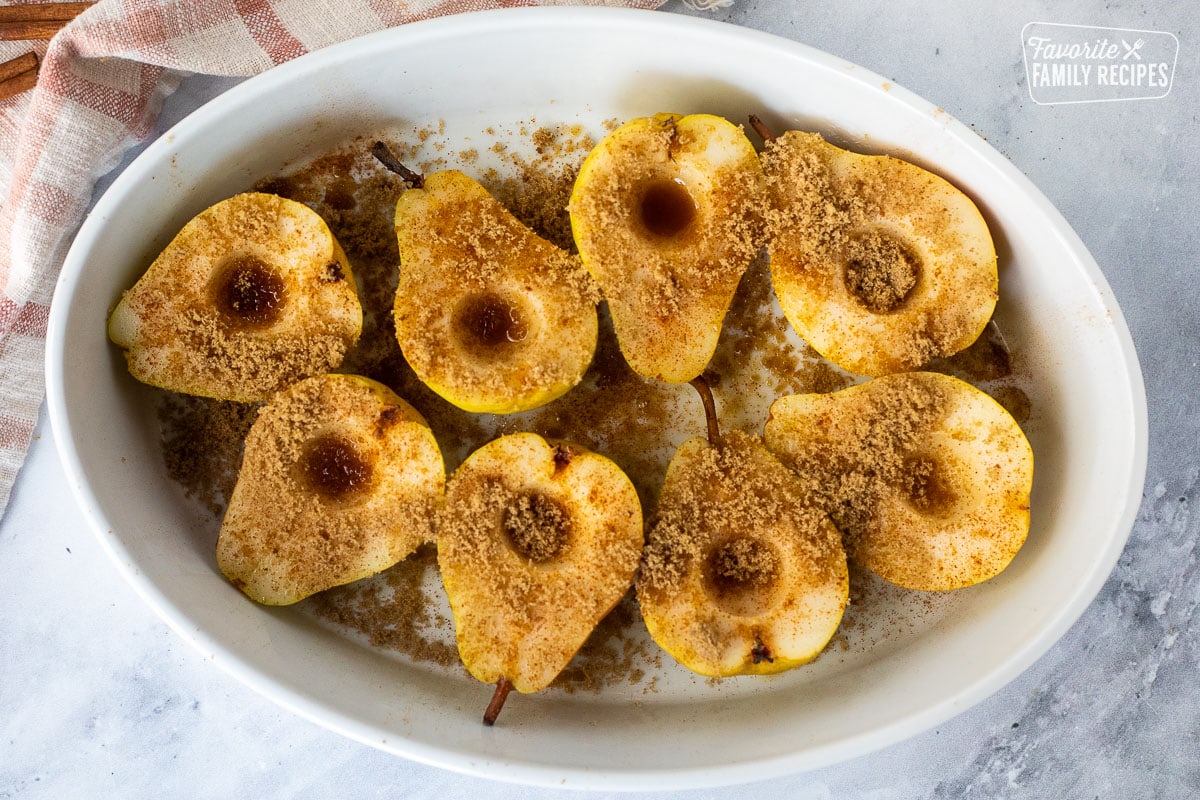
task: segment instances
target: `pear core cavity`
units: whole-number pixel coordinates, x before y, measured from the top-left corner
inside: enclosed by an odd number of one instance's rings
[[[242,255],[231,260],[218,271],[212,285],[215,304],[223,318],[234,326],[246,328],[258,328],[267,327],[278,321],[287,300],[285,282],[279,274],[261,259],[251,255]]]
[[[774,604],[779,573],[779,554],[771,543],[760,538],[743,536],[731,539],[714,548],[710,553],[705,564],[705,585],[710,596],[723,611],[739,616],[757,616],[767,612]]]
[[[529,333],[529,325],[520,306],[492,293],[474,294],[464,299],[457,308],[454,326],[463,344],[472,350],[493,353],[502,348],[524,341]]]
[[[654,181],[646,187],[639,204],[641,221],[648,232],[657,237],[668,238],[680,235],[690,227],[696,217],[697,207],[685,184],[679,179]]]
[[[905,478],[904,492],[908,500],[915,509],[929,516],[937,517],[949,515],[954,509],[959,498],[948,480],[945,468],[928,458],[912,458],[905,461],[903,474]]]
[[[877,230],[868,230],[851,237],[847,247],[844,277],[847,291],[868,310],[877,313],[888,313],[900,308],[916,286],[920,276],[920,261],[903,242],[886,232]]]
[[[556,501],[539,491],[518,495],[504,508],[503,527],[510,544],[517,553],[535,563],[544,563],[557,557],[564,549],[570,537],[571,527],[570,514]]]
[[[330,434],[316,438],[307,444],[300,461],[300,470],[308,487],[322,497],[332,500],[346,499],[364,489],[370,482],[373,468],[350,439],[336,434]]]

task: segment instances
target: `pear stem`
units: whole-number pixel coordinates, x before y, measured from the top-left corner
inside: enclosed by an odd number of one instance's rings
[[[372,155],[384,166],[389,170],[400,176],[414,188],[423,188],[424,181],[422,175],[405,166],[387,145],[381,141],[376,141],[371,151]]]
[[[754,114],[749,114],[749,121],[752,128],[767,142],[772,141],[777,137],[763,121],[761,118]]]
[[[497,682],[495,691],[483,717],[483,723],[487,726],[493,726],[513,685],[507,678],[501,677]]]
[[[700,395],[704,408],[706,420],[708,437],[710,445],[716,445],[720,436],[714,398],[707,380],[701,375],[693,379],[689,383]]]

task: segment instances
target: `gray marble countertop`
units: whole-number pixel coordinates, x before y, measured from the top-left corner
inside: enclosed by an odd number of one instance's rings
[[[1133,334],[1145,378],[1150,420],[1149,466],[1141,509],[1124,555],[1098,597],[1062,640],[1014,682],[949,722],[889,749],[821,770],[755,785],[758,797],[874,798],[946,797],[1182,798],[1200,796],[1200,553],[1200,517],[1190,513],[1200,485],[1200,246],[1200,161],[1198,149],[1200,7],[1188,2],[1021,1],[1006,3],[735,0],[732,6],[697,12],[675,1],[666,11],[700,15],[780,34],[868,67],[939,105],[970,126],[1024,171],[1075,227],[1110,281]],[[292,797],[358,796],[537,797],[557,794],[462,776],[420,765],[357,744],[283,711],[229,677],[176,637],[118,576],[71,499],[48,425],[42,423],[0,531],[0,798],[219,796]],[[1173,89],[1161,100],[1047,106],[1031,103],[1022,55],[1021,30],[1033,20],[1172,32],[1181,42]],[[160,131],[233,82],[193,77],[166,104]],[[731,790],[692,793],[692,797],[727,796]]]

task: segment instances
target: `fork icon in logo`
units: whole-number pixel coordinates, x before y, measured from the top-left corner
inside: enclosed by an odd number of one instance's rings
[[[1139,38],[1131,45],[1122,38],[1121,43],[1125,49],[1123,60],[1127,60],[1132,56],[1141,62],[1142,56],[1138,51],[1144,46],[1145,40]]]

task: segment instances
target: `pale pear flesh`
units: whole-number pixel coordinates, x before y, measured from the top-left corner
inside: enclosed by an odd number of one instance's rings
[[[610,460],[576,445],[544,439],[525,432],[502,437],[477,450],[456,471],[447,485],[446,507],[438,534],[438,563],[455,622],[456,638],[462,662],[475,678],[491,684],[506,678],[522,694],[543,690],[561,672],[597,624],[627,593],[640,559],[642,547],[642,512],[635,489],[621,470]],[[549,549],[526,548],[517,537],[514,515],[541,533],[559,537]]]
[[[275,392],[303,378],[337,368],[361,334],[362,312],[349,262],[324,221],[305,205],[269,194],[249,193],[234,196],[203,211],[184,226],[113,310],[108,323],[108,337],[124,351],[130,373],[140,381],[177,392],[244,402],[265,400]]]
[[[395,228],[400,254],[400,277],[394,304],[396,336],[405,357],[420,379],[439,395],[464,410],[482,413],[513,413],[541,406],[564,394],[581,380],[595,352],[598,330],[595,290],[577,258],[534,234],[471,177],[452,169],[425,176],[422,188],[406,190],[396,205]]]
[[[243,463],[216,543],[218,566],[231,582],[258,603],[288,605],[320,591],[367,577],[397,563],[434,537],[434,518],[443,493],[445,476],[442,458],[433,434],[419,413],[384,385],[363,377],[337,374],[312,377],[278,394],[262,408],[247,438]]]
[[[768,226],[772,279],[782,310],[799,335],[830,361],[855,374],[873,376],[913,370],[933,359],[958,353],[977,339],[991,317],[998,295],[997,259],[990,231],[981,213],[968,196],[943,178],[899,158],[859,154],[830,145],[818,134],[791,131],[769,142],[762,157],[769,195]]]
[[[1034,460],[1029,441],[1008,412],[981,390],[950,376],[919,372],[886,376],[827,395],[793,395],[776,400],[764,433],[768,447],[823,495],[831,516],[842,531],[850,558],[890,582],[909,589],[945,591],[973,585],[997,576],[1009,565],[1028,537]]]
[[[740,278],[761,248],[763,236],[758,211],[763,176],[755,151],[738,126],[716,116],[661,114],[629,121],[604,138],[589,155],[580,170],[569,205],[573,235],[585,266],[599,285],[609,307],[620,348],[631,368],[643,377],[686,383],[701,373],[713,355],[727,311]]]

